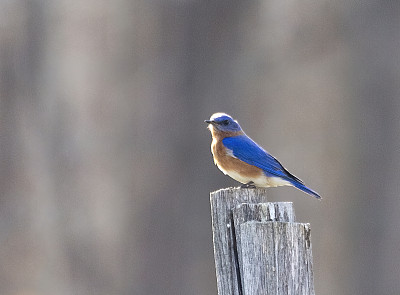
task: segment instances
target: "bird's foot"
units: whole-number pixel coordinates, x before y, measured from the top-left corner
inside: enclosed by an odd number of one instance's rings
[[[251,181],[247,183],[242,185],[240,188],[242,188],[255,189],[256,187],[253,181]]]

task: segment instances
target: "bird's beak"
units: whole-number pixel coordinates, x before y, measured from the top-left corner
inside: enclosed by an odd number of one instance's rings
[[[203,121],[208,124],[213,124],[214,126],[215,122],[214,121],[208,120]]]

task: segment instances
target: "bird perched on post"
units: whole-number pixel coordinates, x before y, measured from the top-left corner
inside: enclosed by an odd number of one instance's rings
[[[243,183],[242,188],[268,187],[287,186],[293,186],[310,195],[320,199],[319,194],[305,186],[303,181],[292,174],[280,164],[278,160],[272,156],[244,133],[238,122],[229,115],[224,113],[214,113],[209,120],[205,120],[212,135],[212,139],[211,150],[215,163],[221,171],[239,182]]]

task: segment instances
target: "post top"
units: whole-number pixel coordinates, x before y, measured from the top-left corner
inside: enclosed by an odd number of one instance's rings
[[[230,187],[226,188],[222,188],[212,192],[210,194],[232,193],[234,193],[242,192],[243,193],[248,192],[246,193],[253,192],[259,194],[267,194],[267,188],[249,188],[233,187]]]

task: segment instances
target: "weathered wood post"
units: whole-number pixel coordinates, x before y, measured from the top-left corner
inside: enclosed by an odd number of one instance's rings
[[[216,269],[218,293],[220,295],[253,295],[268,294],[281,295],[285,294],[300,295],[314,295],[312,264],[312,255],[310,237],[310,224],[296,223],[294,211],[292,203],[285,202],[267,203],[266,189],[251,189],[229,188],[219,190],[210,194],[213,233],[214,251]]]

